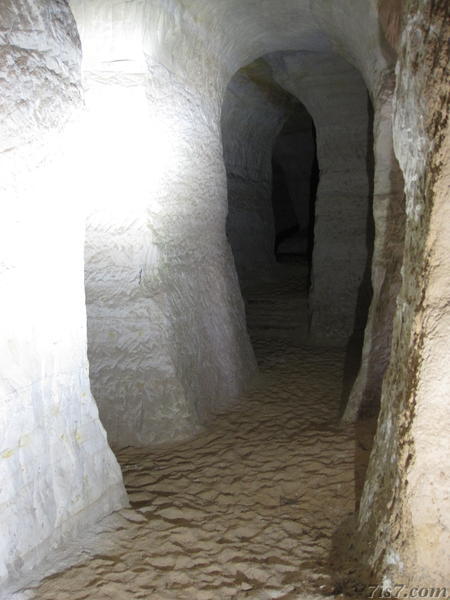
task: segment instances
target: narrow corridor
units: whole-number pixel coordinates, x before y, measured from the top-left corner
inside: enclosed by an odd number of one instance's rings
[[[450,284],[449,1],[439,0],[3,0],[0,9],[0,600],[221,600],[234,599],[355,600],[410,591],[447,597],[450,586],[450,469],[448,435],[450,428]]]
[[[313,349],[304,344],[305,321],[299,315],[306,315],[306,267],[301,265],[280,265],[281,280],[247,292],[248,319],[261,370],[259,380],[233,409],[216,417],[205,432],[194,439],[174,446],[150,450],[129,448],[120,452],[119,457],[132,507],[115,516],[119,529],[101,534],[102,553],[89,550],[80,564],[45,580],[33,596],[41,600],[179,600],[218,600],[228,598],[263,600],[267,598],[311,599],[333,596],[333,585],[326,571],[332,534],[347,515],[354,511],[354,444],[352,428],[344,429],[337,424],[344,357],[342,351]]]

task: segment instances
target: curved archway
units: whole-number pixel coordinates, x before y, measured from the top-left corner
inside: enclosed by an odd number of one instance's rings
[[[315,243],[313,252],[310,301],[311,317],[311,338],[317,343],[346,346],[355,325],[356,305],[368,258],[367,229],[372,184],[367,168],[369,120],[367,92],[361,77],[347,62],[330,53],[292,52],[267,55],[234,77],[226,95],[222,119],[222,135],[224,139],[231,212],[228,222],[235,258],[242,278],[258,276],[258,272],[269,274],[273,264],[273,227],[269,187],[271,150],[282,119],[294,109],[294,97],[303,102],[314,119],[317,135],[317,151],[321,174],[316,203]],[[236,211],[236,206],[241,206],[242,214]],[[303,165],[308,172],[312,165]]]

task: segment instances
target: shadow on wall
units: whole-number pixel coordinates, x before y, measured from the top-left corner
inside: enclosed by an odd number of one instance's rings
[[[277,262],[296,262],[308,259],[310,273],[314,238],[314,224],[315,204],[319,175],[316,144],[316,133],[312,117],[303,105],[299,103],[298,109],[286,122],[274,143],[272,161],[272,205],[275,229],[275,243],[274,250]]]
[[[369,310],[373,295],[371,278],[375,236],[375,225],[373,215],[374,177],[375,166],[374,153],[374,137],[373,133],[374,115],[373,106],[368,96],[367,103],[369,118],[368,125],[366,159],[367,177],[369,185],[367,204],[366,237],[367,260],[362,280],[358,290],[353,331],[349,339],[346,349],[341,400],[341,410],[344,411],[351,391],[361,365],[364,336]],[[375,407],[372,415],[378,412],[379,407]]]

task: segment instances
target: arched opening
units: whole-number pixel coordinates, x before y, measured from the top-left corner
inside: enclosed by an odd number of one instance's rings
[[[304,263],[308,269],[297,277],[308,279],[300,286],[308,292],[308,308],[303,316],[309,321],[309,341],[314,344],[349,348],[349,355],[360,354],[370,298],[370,268],[373,249],[372,197],[373,193],[373,119],[365,85],[358,72],[345,61],[332,54],[287,52],[268,55],[239,71],[229,83],[222,111],[222,135],[228,182],[228,212],[227,231],[244,295],[247,287],[275,277],[282,271],[276,266],[283,262]]]

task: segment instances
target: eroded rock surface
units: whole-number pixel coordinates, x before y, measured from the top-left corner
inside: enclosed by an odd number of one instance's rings
[[[449,139],[448,120],[449,98],[448,73],[449,8],[447,2],[424,1],[410,2],[405,12],[394,102],[394,131],[395,151],[405,177],[406,207],[406,238],[401,290],[398,298],[394,326],[392,357],[384,383],[379,424],[359,517],[359,548],[370,573],[383,573],[386,588],[400,578],[419,586],[446,586],[449,579],[449,521],[448,471],[444,466],[448,461],[448,427],[450,422],[449,393],[450,388],[448,335],[449,329],[449,205],[448,201],[449,171]]]
[[[40,562],[47,552],[85,527],[127,503],[119,466],[109,447],[90,388],[86,347],[86,319],[83,278],[83,245],[84,235],[83,204],[77,192],[75,171],[78,145],[76,125],[80,102],[80,47],[75,23],[66,2],[25,0],[21,2],[6,1],[0,4],[0,102],[1,124],[0,157],[0,287],[1,291],[0,342],[0,482],[0,582],[22,576]]]
[[[220,138],[216,82],[208,90],[198,90],[193,83],[177,77],[163,65],[151,61],[142,39],[144,24],[151,25],[141,3],[128,3],[111,12],[109,2],[71,2],[80,28],[84,51],[84,82],[86,90],[86,133],[91,141],[86,151],[84,194],[89,208],[86,238],[86,292],[88,323],[88,351],[93,391],[111,443],[116,447],[146,445],[186,438],[199,431],[210,412],[233,402],[255,371],[255,363],[245,326],[242,301],[225,230],[226,208],[226,182]],[[155,45],[156,34],[145,43]],[[112,26],[106,29],[97,25],[104,22]]]

